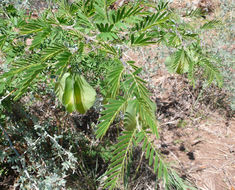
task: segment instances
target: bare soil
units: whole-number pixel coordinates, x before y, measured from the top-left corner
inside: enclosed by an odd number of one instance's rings
[[[194,88],[190,85],[188,80],[184,77],[177,75],[169,74],[164,67],[163,63],[164,58],[148,66],[148,70],[160,63],[161,68],[153,73],[148,73],[145,77],[146,80],[150,80],[153,97],[157,104],[157,117],[159,121],[161,137],[160,142],[156,142],[161,148],[162,153],[171,164],[181,175],[189,180],[200,190],[232,190],[235,186],[235,119],[234,114],[230,109],[227,100],[226,92],[215,87],[211,87],[204,92],[200,83]],[[159,53],[155,51],[158,48],[154,46],[147,49],[128,52],[128,58],[136,61],[138,65],[143,66],[147,64],[146,61],[148,56],[155,57]],[[148,189],[155,189],[153,187]]]
[[[180,90],[176,85],[170,89],[173,90],[177,89],[178,93],[173,96],[164,97],[165,105],[161,106],[161,99],[159,99],[160,108],[158,112],[159,117],[162,119],[160,130],[161,130],[161,144],[163,148],[162,152],[177,170],[184,176],[191,180],[198,189],[205,190],[231,190],[235,185],[235,120],[234,116],[229,113],[223,112],[218,109],[211,109],[203,102],[195,110],[190,102],[193,98],[187,92],[187,90],[180,94]],[[167,82],[174,86],[175,83],[167,78]]]

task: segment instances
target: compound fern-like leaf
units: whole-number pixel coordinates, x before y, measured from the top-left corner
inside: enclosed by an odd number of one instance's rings
[[[109,73],[107,79],[108,77],[108,86],[110,86],[109,92],[108,93],[108,97],[113,98],[115,98],[119,91],[120,85],[121,80],[123,72],[124,72],[124,67],[121,65],[119,65],[116,67]]]
[[[168,181],[169,177],[168,175],[169,175],[168,169],[163,160],[161,157],[160,153],[159,153],[154,145],[154,143],[150,136],[145,130],[141,128],[139,132],[136,135],[137,140],[135,141],[138,143],[142,143],[142,151],[145,152],[145,158],[148,159],[149,159],[149,164],[150,166],[154,165],[154,172],[158,173],[157,174],[158,180],[164,180],[164,183],[165,185],[169,183]]]
[[[126,107],[127,101],[127,99],[125,99],[121,98],[117,100],[111,99],[110,99],[108,104],[104,105],[105,110],[100,113],[103,115],[103,116],[99,118],[99,121],[102,122],[98,124],[96,133],[96,137],[98,138],[102,138],[106,133],[109,127],[113,122],[116,117],[120,112],[122,110]]]
[[[188,72],[190,63],[190,59],[186,51],[182,48],[178,50],[173,54],[166,60],[166,64],[169,70],[169,71],[174,72],[180,74],[182,74]]]
[[[127,131],[123,131],[122,135],[118,138],[118,142],[115,146],[116,148],[113,153],[113,156],[111,160],[111,163],[108,170],[105,174],[106,177],[107,175],[107,179],[105,181],[104,189],[107,188],[111,190],[115,187],[118,182],[124,175],[125,170],[127,166],[129,157],[132,151],[133,143],[136,133],[137,129],[133,129],[135,130]]]

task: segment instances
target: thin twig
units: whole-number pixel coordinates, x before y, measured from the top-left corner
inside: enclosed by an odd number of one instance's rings
[[[162,126],[168,124],[175,124],[179,121],[177,120],[172,120],[174,121],[164,122],[166,123],[161,123],[160,126]]]
[[[9,137],[9,136],[3,127],[0,125],[0,127],[2,130],[9,143],[11,148],[15,153],[19,158],[21,156],[18,152],[14,147],[12,142]]]
[[[4,97],[3,96],[0,100],[0,103],[5,99],[11,95],[15,90],[16,92],[16,89],[15,89],[12,91]]]

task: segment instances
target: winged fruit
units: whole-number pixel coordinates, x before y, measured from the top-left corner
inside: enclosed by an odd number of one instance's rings
[[[95,101],[96,97],[96,92],[89,84],[82,75],[77,74],[65,73],[60,80],[56,83],[55,90],[56,94],[60,101],[66,108],[67,111],[70,112],[77,111],[83,114],[92,107]]]

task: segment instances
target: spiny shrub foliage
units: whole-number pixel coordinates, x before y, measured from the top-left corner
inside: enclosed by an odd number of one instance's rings
[[[202,49],[199,35],[200,31],[210,28],[217,22],[213,21],[208,22],[201,26],[196,27],[184,22],[182,18],[168,8],[168,3],[161,1],[149,8],[150,4],[146,5],[142,1],[126,4],[116,9],[112,8],[113,0],[77,0],[72,3],[65,1],[57,1],[57,8],[53,9],[50,7],[35,19],[30,15],[19,16],[11,5],[2,8],[1,16],[7,20],[1,19],[0,40],[0,47],[8,66],[6,70],[0,77],[0,81],[14,84],[16,89],[13,93],[15,101],[19,98],[44,76],[50,76],[55,86],[55,93],[60,101],[69,112],[77,111],[83,113],[93,106],[97,93],[104,98],[103,103],[104,108],[99,119],[99,123],[96,129],[96,138],[102,139],[117,117],[123,121],[118,124],[123,130],[118,139],[108,170],[104,175],[104,188],[114,189],[121,182],[132,154],[133,147],[140,146],[157,176],[158,180],[164,184],[166,190],[177,186],[180,190],[189,188],[169,167],[163,160],[154,144],[154,137],[159,138],[155,111],[156,107],[150,98],[150,94],[146,86],[146,82],[140,77],[141,69],[132,60],[128,60],[124,53],[125,49],[154,44],[164,44],[174,51],[167,61],[167,65],[170,71],[180,74],[186,73],[194,84],[196,74],[204,71],[203,77],[211,84],[214,79],[220,87],[222,83],[222,78],[217,68],[206,52]],[[103,56],[113,64],[106,64],[100,63],[102,69],[83,63],[87,59],[95,56]],[[102,81],[91,84],[92,80],[98,78]],[[30,38],[32,42],[28,48],[25,44]],[[11,28],[11,33],[4,28]],[[17,52],[15,48],[21,48]]]

